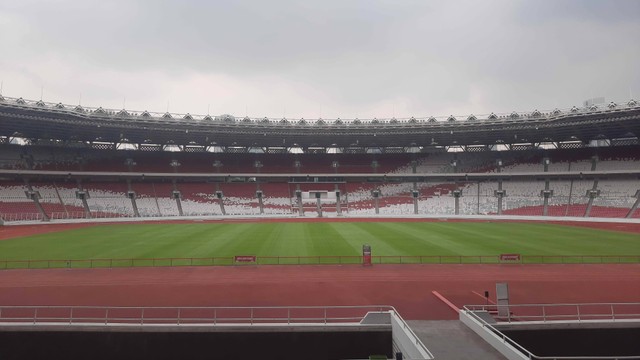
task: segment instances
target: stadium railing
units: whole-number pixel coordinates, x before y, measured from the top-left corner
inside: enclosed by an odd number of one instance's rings
[[[465,305],[461,311],[461,318],[466,315],[482,327],[486,329],[503,343],[515,349],[522,354],[523,358],[541,360],[575,360],[598,359],[609,360],[640,359],[640,356],[537,356],[506,335],[493,325],[488,322],[482,317],[475,312],[486,312],[497,314],[499,306],[506,306],[509,315],[505,318],[496,318],[500,321],[512,322],[535,321],[539,322],[560,321],[572,321],[576,322],[593,321],[617,321],[632,320],[637,321],[640,317],[640,303],[594,303],[590,304],[551,304],[497,305]],[[527,315],[532,310],[536,313]],[[620,311],[625,307],[628,311]],[[558,311],[565,314],[558,315]]]
[[[10,259],[0,260],[0,270],[5,269],[96,268],[141,267],[215,266],[282,265],[331,265],[344,264],[359,265],[363,264],[363,256],[257,256],[253,262],[237,262],[234,256],[228,257],[156,258],[60,259]],[[501,255],[484,255],[480,256],[371,256],[372,265],[389,264],[499,264],[510,265],[533,264],[636,264],[640,263],[640,255],[587,255],[581,256],[569,255],[565,256],[545,255],[521,255],[519,260],[501,260]]]
[[[14,323],[40,325],[45,324],[86,324],[90,323],[100,325],[147,325],[151,324],[174,325],[189,325],[204,324],[208,325],[241,324],[245,325],[264,324],[294,324],[299,323],[325,325],[345,323],[358,323],[370,312],[397,312],[393,307],[382,305],[371,305],[369,306],[300,306],[278,307],[113,307],[91,306],[0,306],[0,323]]]
[[[43,219],[41,214],[39,213],[2,213],[4,214],[0,214],[1,219],[6,222],[31,221],[40,221]]]
[[[471,312],[480,311],[485,311],[493,314],[494,318],[499,321],[508,323],[515,322],[519,323],[524,322],[541,322],[545,323],[549,322],[560,321],[564,322],[569,321],[579,322],[592,321],[609,321],[640,320],[640,303],[561,303],[557,304],[527,304],[505,305],[490,304],[486,305],[468,305],[463,308]],[[502,316],[496,315],[503,313],[508,315]],[[505,311],[499,311],[501,308],[506,309]]]

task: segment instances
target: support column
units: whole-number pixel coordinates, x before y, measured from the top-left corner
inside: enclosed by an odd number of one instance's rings
[[[298,212],[299,216],[304,216],[304,212],[302,200],[302,193],[300,189],[299,188],[299,184],[297,184],[298,189],[295,190],[296,201],[298,206]]]
[[[42,217],[42,221],[49,221],[50,219],[48,215],[42,206],[39,200],[41,197],[40,193],[37,191],[33,190],[33,189],[26,178],[25,180],[25,184],[28,190],[26,192],[25,190],[25,195],[34,202],[38,211]]]
[[[634,196],[636,199],[636,200],[629,211],[625,217],[626,218],[631,218],[639,206],[640,204],[640,190],[637,190]]]
[[[591,171],[595,171],[598,163],[599,159],[598,155],[594,155],[591,159]]]
[[[134,217],[140,217],[139,211],[135,199],[136,199],[136,195],[135,191],[133,191],[131,182],[130,178],[126,180],[127,186],[127,196],[131,201],[134,214]],[[132,159],[128,159],[126,160],[130,160]]]
[[[458,189],[454,190],[453,190],[452,194],[454,197],[454,213],[455,215],[459,215],[459,199],[462,195],[462,190]]]
[[[172,197],[175,199],[176,203],[179,213],[180,216],[184,216],[183,211],[181,204],[181,192],[177,190],[173,190],[172,193]]]
[[[342,216],[340,200],[341,202],[339,185],[340,184],[336,183],[334,184],[334,188],[336,195],[336,210],[337,216]],[[336,175],[336,179],[337,179],[338,171],[339,166],[340,166],[338,161],[332,161],[332,167],[334,170],[334,174]]]
[[[498,190],[494,190],[494,196],[496,196],[498,202],[497,207],[497,211],[498,215],[502,215],[503,207],[503,199],[506,195],[506,191],[502,189],[502,180],[498,180]]]
[[[477,189],[476,206],[476,215],[480,215],[480,187],[481,181],[478,181],[477,184]]]
[[[315,192],[317,211],[318,217],[322,217],[323,216],[322,209],[321,197],[321,193],[317,192],[316,194]]]
[[[34,202],[38,211],[41,215],[42,217],[42,221],[49,221],[50,219],[47,213],[46,213],[39,200],[41,197],[40,193],[36,191],[31,190],[27,190],[26,192],[25,190],[25,195]]]
[[[300,216],[304,216],[304,211],[302,202],[300,184],[296,183],[295,195],[298,208],[298,215]],[[300,174],[300,170],[302,165],[300,160],[295,160],[293,165],[297,174]]]
[[[57,198],[59,203],[62,207],[64,210],[66,217],[69,218],[69,213],[65,204],[59,192],[56,182],[54,181],[53,183],[56,195]]]
[[[85,211],[85,214],[86,218],[92,218],[92,214],[91,214],[87,200],[90,196],[89,197],[89,193],[83,190],[79,190],[77,191],[76,192],[76,198],[81,200]]]
[[[25,191],[25,195],[34,202],[38,211],[42,217],[42,221],[49,221],[50,219],[48,215],[44,209],[39,201],[41,197],[40,193],[34,190],[30,184],[29,183],[27,179],[25,179],[25,184],[27,188],[27,191]]]
[[[379,201],[380,191],[376,189],[372,191],[372,195],[374,199],[375,214],[378,215],[379,213]]]
[[[548,208],[549,200],[553,195],[553,190],[550,189],[550,183],[549,179],[545,179],[545,189],[541,191],[541,195],[543,198],[543,216],[548,216]]]
[[[419,191],[418,191],[414,189],[412,192],[413,201],[414,207],[414,214],[418,215],[418,203]]]
[[[221,168],[225,165],[219,160],[215,160],[212,164],[212,165],[215,169],[217,176],[218,174],[219,177]],[[215,183],[215,190],[216,198],[218,193],[222,191],[219,181],[223,181],[225,180],[217,179]]]
[[[544,157],[542,162],[543,164],[543,170],[544,172],[548,172],[549,165],[550,163],[550,159],[548,157]]]
[[[548,205],[549,199],[552,195],[553,197],[553,192],[550,188],[550,181],[547,177],[547,179],[545,179],[545,188],[541,193],[542,198],[543,196],[543,216],[548,216]],[[543,159],[543,170],[544,172],[548,172],[549,168],[550,160],[546,155]]]
[[[589,198],[587,206],[585,213],[583,217],[589,217],[590,215],[590,211],[591,211],[594,199],[599,196],[600,192],[597,188],[598,180],[594,180],[594,184],[592,188],[586,192],[586,196]]]
[[[220,208],[222,215],[226,215],[226,213],[223,200],[223,195],[222,191],[216,191],[216,196],[218,200]]]
[[[264,193],[260,190],[257,190],[256,192],[256,196],[258,200],[259,206],[259,210],[261,215],[264,214],[263,194]]]
[[[136,199],[136,192],[131,190],[130,189],[127,193],[127,197],[130,199],[134,213],[135,218],[136,217],[140,217],[140,214],[137,206]]]

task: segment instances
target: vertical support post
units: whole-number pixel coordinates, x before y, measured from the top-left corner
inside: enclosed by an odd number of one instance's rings
[[[640,190],[637,190],[634,196],[636,199],[634,203],[631,208],[626,215],[625,218],[631,218],[637,209],[640,205]]]
[[[296,188],[295,193],[296,199],[298,207],[298,215],[300,216],[304,216],[304,212],[302,200],[302,194],[301,190],[297,189]],[[296,185],[299,186],[299,185],[300,184]]]
[[[33,201],[36,207],[42,218],[42,221],[48,221],[51,219],[50,218],[42,206],[39,200],[40,200],[41,196],[39,192],[34,190],[28,182],[29,181],[25,180],[26,185],[28,190],[26,191],[25,192],[26,197]]]
[[[613,304],[609,305],[611,306],[611,310],[612,320],[615,321],[615,314]]]
[[[374,199],[375,214],[378,215],[379,213],[379,201],[380,191],[377,189],[372,191],[372,195]]]
[[[173,198],[175,199],[179,214],[179,216],[184,216],[184,215],[181,202],[181,192],[177,190],[173,190],[172,195]],[[176,187],[175,181],[174,183],[174,187]]]
[[[497,198],[497,213],[498,215],[502,215],[503,207],[503,197],[506,196],[506,191],[502,189],[502,180],[498,180],[498,190],[494,191],[494,194]]]
[[[258,200],[259,206],[259,210],[261,215],[264,214],[264,210],[263,195],[263,191],[259,190],[256,191],[256,196]]]
[[[481,181],[478,180],[477,185],[477,190],[476,207],[476,215],[480,215],[480,187]]]
[[[549,179],[545,179],[545,188],[542,192],[543,200],[543,216],[548,216],[548,212],[549,198],[553,196],[553,190],[550,190],[550,181]]]
[[[462,191],[459,189],[455,189],[457,190],[453,190],[452,194],[454,198],[454,213],[455,215],[459,215],[459,199],[462,195]]]
[[[82,202],[85,213],[86,218],[92,218],[91,212],[88,204],[87,200],[89,197],[88,192],[81,190],[76,192],[76,197],[80,199]]]
[[[317,211],[318,217],[323,217],[322,207],[321,198],[321,193],[317,192],[316,194],[315,192]]]
[[[218,200],[220,208],[222,215],[226,215],[226,213],[223,200],[223,195],[222,191],[216,191],[216,196]]]
[[[583,216],[584,217],[588,217],[590,216],[590,212],[592,208],[593,204],[595,198],[599,196],[600,192],[597,188],[598,180],[594,180],[593,188],[587,191],[587,195],[589,199],[588,202],[587,207]]]
[[[127,197],[130,199],[132,207],[134,214],[135,217],[140,217],[139,208],[138,210],[136,199],[136,192],[131,190],[130,189],[127,193]],[[129,188],[130,186],[130,180],[128,180]]]

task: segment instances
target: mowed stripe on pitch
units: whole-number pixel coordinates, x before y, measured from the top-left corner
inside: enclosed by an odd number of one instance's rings
[[[513,252],[528,255],[640,255],[640,235],[551,224],[518,223],[410,222],[302,222],[280,223],[245,223],[231,224],[209,223],[163,224],[113,224],[0,241],[0,260],[132,258],[201,257],[227,257],[237,255],[278,256],[358,256],[364,243],[371,244],[374,255],[390,256],[407,255],[443,256],[452,255],[493,255]]]

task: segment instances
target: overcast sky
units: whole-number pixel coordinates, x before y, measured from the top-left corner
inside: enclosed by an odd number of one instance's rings
[[[617,101],[640,98],[640,1],[393,1],[361,0],[283,1],[279,0],[227,1],[189,0],[178,1],[144,0],[18,1],[0,0],[0,75],[4,96],[39,99],[43,91],[43,100],[108,108],[138,110],[200,114],[222,114],[295,118],[381,118],[481,114],[578,106],[587,98],[602,96]]]

